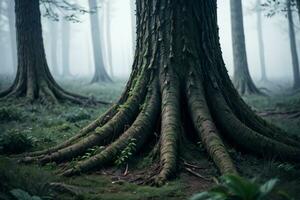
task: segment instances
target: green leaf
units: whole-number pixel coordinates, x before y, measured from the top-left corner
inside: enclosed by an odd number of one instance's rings
[[[262,199],[271,193],[274,189],[274,188],[278,181],[278,179],[272,179],[268,181],[262,185],[261,184],[259,191],[260,189],[260,194],[259,198]]]

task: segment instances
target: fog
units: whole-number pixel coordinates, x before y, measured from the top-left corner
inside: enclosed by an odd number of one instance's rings
[[[265,46],[265,52],[267,73],[268,77],[275,79],[285,79],[292,80],[292,68],[286,16],[282,15],[278,15],[271,18],[263,17],[263,30]],[[128,77],[133,59],[132,43],[131,15],[130,11],[129,0],[112,0],[110,12],[111,27],[112,59],[113,73],[115,77]],[[71,73],[74,77],[87,76],[92,76],[93,70],[93,56],[89,14],[80,15],[80,23],[66,22],[71,23],[70,46],[69,52],[70,58],[70,67]],[[246,42],[248,60],[250,72],[254,79],[258,80],[261,75],[258,48],[258,42],[256,24],[256,15],[252,8],[254,7],[256,0],[244,0],[244,23]],[[231,37],[230,14],[229,0],[218,0],[218,20],[220,31],[221,46],[225,63],[231,76],[233,72],[233,63]],[[12,74],[12,59],[8,21],[6,16],[1,16],[0,19],[0,44],[0,74]],[[51,40],[50,23],[54,23],[45,17],[42,19],[45,48],[49,66],[52,70],[51,53]],[[58,44],[57,53],[59,66],[61,64],[62,51],[61,44],[61,22],[53,22],[58,24]],[[87,8],[88,5],[86,0],[76,0],[80,5]],[[105,20],[104,11],[104,6],[100,6],[99,13]],[[107,65],[108,53],[104,47],[104,59]],[[107,36],[104,32],[103,42],[105,47],[107,47]],[[298,22],[298,19],[295,15],[295,21]],[[1,5],[5,4],[0,0]]]

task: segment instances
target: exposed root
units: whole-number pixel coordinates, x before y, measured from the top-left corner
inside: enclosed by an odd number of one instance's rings
[[[173,73],[175,72],[167,72],[161,75],[166,77],[161,77],[161,82],[162,104],[162,120],[161,129],[160,152],[160,163],[162,167],[160,172],[155,181],[157,185],[161,185],[165,183],[164,182],[175,174],[177,165],[178,147],[178,140],[180,133],[181,129],[180,124],[180,91],[179,87],[178,78]]]
[[[212,110],[215,115],[217,121],[229,138],[233,140],[237,144],[241,147],[245,149],[256,153],[261,155],[270,156],[274,156],[279,158],[283,160],[289,160],[300,161],[300,149],[285,144],[277,141],[271,138],[264,136],[248,127],[239,120],[233,113],[226,103],[224,99],[218,90],[214,88],[210,88],[211,93],[209,93],[211,105]]]
[[[146,99],[145,104],[143,109],[134,122],[131,127],[114,142],[111,144],[104,150],[100,153],[92,157],[77,164],[75,167],[64,172],[63,175],[68,176],[76,174],[83,172],[86,172],[97,167],[98,168],[110,162],[112,162],[121,151],[126,148],[126,147],[133,138],[136,142],[134,151],[138,151],[145,143],[149,137],[153,134],[156,121],[157,117],[159,113],[159,106],[160,104],[158,90],[155,82],[155,85],[148,94],[148,96]],[[134,152],[130,152],[133,154]]]
[[[216,165],[222,174],[231,173],[237,174],[236,169],[220,137],[217,129],[210,114],[206,101],[203,88],[202,87],[202,83],[199,82],[199,80],[195,79],[193,73],[190,73],[189,78],[187,82],[187,90],[186,95],[188,98],[188,105],[190,114],[192,117],[193,123],[200,138],[203,144]]]

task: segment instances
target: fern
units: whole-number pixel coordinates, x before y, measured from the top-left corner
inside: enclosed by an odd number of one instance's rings
[[[121,166],[127,162],[132,155],[136,148],[136,139],[134,138],[132,138],[129,142],[127,146],[124,150],[122,150],[120,154],[115,161],[115,163],[117,166]]]

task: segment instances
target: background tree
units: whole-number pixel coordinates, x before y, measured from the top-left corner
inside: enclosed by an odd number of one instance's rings
[[[241,95],[262,94],[256,87],[250,75],[247,58],[244,29],[243,20],[243,11],[242,4],[241,0],[230,0],[231,22],[231,27],[233,52],[234,68],[234,72],[233,81],[234,85]]]
[[[115,76],[114,75],[113,71],[112,56],[112,52],[111,35],[111,18],[113,17],[112,6],[113,0],[106,0],[105,3],[105,24],[106,42],[106,48],[108,63],[109,72],[111,77]]]
[[[133,52],[135,52],[136,44],[136,7],[135,3],[136,5],[136,0],[130,0],[130,13],[131,17],[132,33],[132,48]]]
[[[31,101],[39,99],[45,101],[56,103],[59,100],[69,100],[76,103],[82,103],[87,100],[87,98],[64,91],[55,81],[50,73],[46,59],[42,35],[41,15],[38,1],[33,1],[15,0],[16,27],[17,43],[18,68],[16,77],[11,87],[0,94],[0,97],[26,97]]]
[[[176,175],[178,161],[182,151],[188,151],[183,140],[187,132],[198,138],[222,174],[238,173],[223,142],[223,138],[229,141],[237,147],[250,152],[279,159],[300,161],[300,144],[299,139],[291,139],[279,129],[271,125],[256,115],[242,100],[233,86],[227,73],[223,60],[219,40],[217,21],[217,0],[175,0],[171,1],[149,0],[137,0],[137,31],[137,43],[136,54],[131,75],[124,92],[118,102],[109,109],[106,113],[84,128],[75,136],[65,142],[46,150],[29,154],[23,162],[37,161],[43,164],[50,162],[60,163],[69,161],[82,155],[91,147],[104,146],[103,150],[88,158],[74,162],[64,168],[63,175],[68,176],[95,170],[116,162],[128,146],[134,146],[126,156],[129,157],[140,151],[143,147],[151,145],[151,141],[157,141],[157,152],[160,162],[155,162],[159,167],[154,182],[159,185]]]
[[[65,76],[69,76],[71,75],[70,68],[70,43],[71,37],[70,39],[71,33],[71,26],[70,22],[66,20],[62,20],[61,23],[61,35],[62,40],[61,44],[62,54],[62,75]]]
[[[50,31],[51,37],[50,35],[51,55],[51,63],[54,75],[58,75],[59,74],[58,55],[58,38],[59,40],[58,33],[58,22],[56,21],[51,21],[50,24]]]
[[[8,0],[8,19],[9,23],[10,37],[11,48],[12,64],[13,73],[15,74],[16,73],[17,63],[17,50],[16,37],[15,20],[15,13],[14,9],[15,5],[14,0]]]
[[[289,30],[289,35],[291,52],[293,69],[294,80],[293,87],[295,89],[299,89],[300,87],[300,81],[299,66],[299,62],[296,43],[296,38],[295,34],[293,18],[291,4],[291,0],[286,0],[287,14]]]
[[[294,79],[293,84],[293,88],[296,89],[300,88],[300,81],[299,66],[299,62],[297,50],[296,39],[294,23],[292,10],[297,6],[298,9],[298,0],[266,0],[262,5],[265,9],[267,12],[267,16],[271,17],[275,15],[276,14],[282,14],[282,13],[287,16],[288,27],[289,31],[289,35],[291,54],[293,70],[293,77]]]
[[[95,70],[94,75],[92,81],[92,83],[101,82],[111,82],[111,79],[107,73],[104,64],[103,50],[102,48],[103,46],[101,42],[101,38],[103,33],[101,33],[98,12],[98,8],[99,8],[96,0],[89,0],[89,6],[90,10],[94,10],[95,12],[90,15],[91,29],[92,43],[93,47],[94,63]]]
[[[265,82],[268,80],[267,77],[266,70],[265,55],[265,51],[263,35],[262,24],[262,15],[261,0],[257,0],[256,7],[257,22],[258,40],[258,44],[259,50],[258,48],[260,58],[261,72],[261,80]]]

